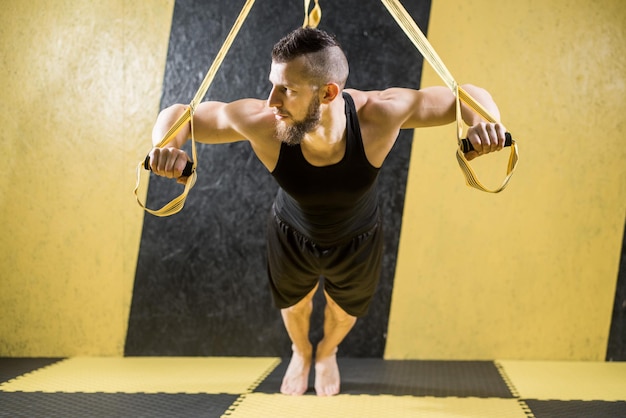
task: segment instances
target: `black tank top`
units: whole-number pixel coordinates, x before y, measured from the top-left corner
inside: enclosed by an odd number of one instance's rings
[[[300,145],[293,146],[282,143],[277,164],[272,174],[280,186],[274,205],[274,211],[282,220],[316,243],[322,245],[333,245],[344,241],[371,229],[378,222],[378,199],[375,185],[379,169],[370,164],[365,153],[355,106],[351,97],[344,92],[346,123],[346,149],[342,160],[335,164],[322,167],[313,166],[304,158]]]

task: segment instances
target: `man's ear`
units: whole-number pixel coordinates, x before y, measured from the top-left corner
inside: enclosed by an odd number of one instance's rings
[[[337,83],[328,83],[321,89],[320,93],[321,97],[320,99],[321,103],[327,104],[333,101],[337,97],[340,92],[340,89]]]

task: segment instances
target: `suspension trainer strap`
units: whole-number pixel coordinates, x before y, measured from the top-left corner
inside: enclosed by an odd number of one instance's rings
[[[318,0],[314,0],[315,5],[313,9],[309,13],[310,4],[310,0],[304,0],[304,21],[302,27],[304,28],[308,27],[315,28],[320,24],[322,12]]]
[[[191,102],[184,113],[181,115],[155,147],[162,148],[169,143],[186,124],[190,123],[192,155],[192,165],[191,172],[182,193],[160,209],[156,210],[148,209],[144,203],[140,200],[138,191],[140,186],[142,173],[145,172],[144,168],[149,168],[149,161],[141,161],[137,168],[137,183],[134,191],[138,204],[149,213],[161,217],[169,216],[179,212],[183,208],[185,200],[189,192],[196,182],[197,176],[196,172],[197,160],[196,146],[194,134],[194,130],[193,117],[195,110],[204,97],[216,74],[248,14],[254,3],[254,0],[246,0],[242,9],[222,46],[218,52],[203,81]]]
[[[503,190],[507,185],[516,167],[519,157],[517,144],[515,140],[511,140],[511,151],[506,176],[500,187],[494,190],[488,189],[480,182],[465,157],[461,147],[462,129],[462,122],[460,101],[462,101],[478,114],[486,120],[493,123],[498,121],[487,110],[463,89],[459,86],[423,33],[406,10],[401,4],[399,0],[381,0],[384,5],[411,41],[455,95],[456,101],[457,136],[459,146],[456,153],[457,160],[469,186],[490,193],[497,193]]]

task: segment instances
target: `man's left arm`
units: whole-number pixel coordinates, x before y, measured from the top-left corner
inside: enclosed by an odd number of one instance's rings
[[[392,100],[396,102],[396,110],[401,114],[406,111],[401,128],[406,129],[444,125],[454,122],[456,118],[456,103],[454,95],[448,88],[441,86],[434,86],[419,90],[401,89],[390,89],[386,92]],[[465,104],[461,103],[461,115],[463,120],[469,127],[467,135],[475,150],[465,154],[466,158],[470,160],[484,154],[500,150],[504,147],[506,128],[500,123],[491,123],[484,121],[482,117]],[[500,117],[499,109],[489,92],[482,88],[468,84],[461,87],[483,106],[486,110],[496,118]]]
[[[500,123],[492,123],[484,121],[482,117],[461,101],[461,112],[463,120],[469,127],[467,133],[467,137],[472,144],[474,150],[465,154],[466,160],[471,160],[481,155],[500,150],[504,147],[506,136],[506,129],[504,125]],[[468,84],[461,87],[486,109],[496,120],[500,120],[500,113],[498,107],[489,92],[482,88]]]

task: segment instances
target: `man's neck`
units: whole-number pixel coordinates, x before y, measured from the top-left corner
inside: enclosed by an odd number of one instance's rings
[[[317,149],[321,150],[335,147],[339,143],[344,139],[346,127],[345,104],[343,97],[340,96],[326,105],[322,105],[321,112],[320,123],[314,130],[306,134],[303,140],[311,150]]]
[[[305,158],[312,164],[322,166],[336,163],[342,159],[345,152],[346,118],[344,108],[345,105],[343,97],[338,97],[327,105],[323,105],[321,110],[322,112],[319,126],[313,131],[305,135],[301,144]]]

